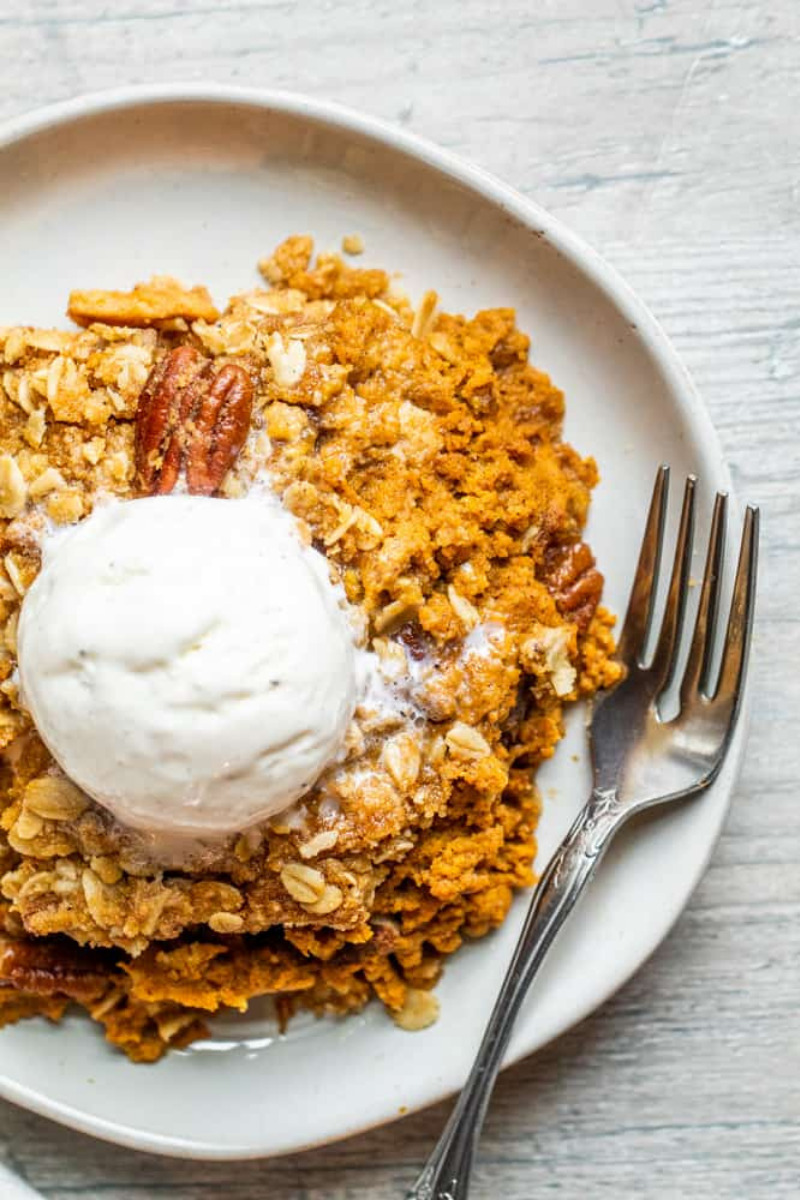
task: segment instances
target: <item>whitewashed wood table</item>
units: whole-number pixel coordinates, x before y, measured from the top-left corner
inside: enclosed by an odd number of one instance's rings
[[[487,1125],[475,1187],[477,1200],[533,1200],[537,1196],[715,1200],[793,1200],[800,1192],[800,622],[800,5],[797,0],[454,0],[197,0],[30,0],[0,4],[0,119],[84,91],[135,81],[211,79],[294,89],[341,101],[398,122],[482,164],[558,214],[616,264],[654,309],[677,345],[710,407],[741,494],[763,506],[765,547],[754,665],[755,704],[745,769],[729,821],[705,879],[671,937],[629,985],[594,1018],[501,1078]],[[48,1198],[199,1200],[224,1194],[231,1200],[397,1200],[421,1163],[446,1112],[443,1107],[329,1149],[264,1164],[212,1165],[161,1160],[101,1145],[8,1106],[0,1106],[0,1153]]]

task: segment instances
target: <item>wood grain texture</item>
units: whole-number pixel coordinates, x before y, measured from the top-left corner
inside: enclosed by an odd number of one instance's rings
[[[691,370],[712,412],[741,494],[763,505],[765,549],[754,671],[755,702],[747,762],[730,819],[706,877],[671,937],[621,994],[582,1026],[502,1077],[487,1125],[475,1187],[477,1200],[531,1200],[538,1196],[708,1200],[787,1200],[800,1192],[800,869],[800,670],[800,311],[800,4],[793,0],[548,0],[405,0],[311,0],[31,0],[25,5],[0,4],[0,119],[80,92],[132,81],[208,79],[291,88],[342,101],[403,124],[477,161],[560,215],[617,265],[659,316]],[[8,1106],[0,1106],[0,1151],[51,1200],[196,1200],[224,1195],[231,1200],[396,1200],[404,1194],[445,1116],[445,1106],[340,1145],[271,1163],[219,1166],[168,1161],[103,1146]]]

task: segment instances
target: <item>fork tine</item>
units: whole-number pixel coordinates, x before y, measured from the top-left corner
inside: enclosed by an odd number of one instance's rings
[[[692,639],[680,691],[680,700],[682,709],[694,700],[701,690],[708,692],[709,671],[716,629],[719,601],[719,587],[723,569],[728,500],[727,494],[721,492],[716,495],[710,532],[703,580]]]
[[[718,683],[712,698],[715,702],[730,705],[734,716],[738,706],[747,667],[753,624],[756,588],[760,516],[757,506],[747,506],[741,545]]]
[[[661,630],[651,666],[653,677],[662,691],[668,687],[674,675],[685,615],[693,547],[696,477],[689,474],[686,482],[672,571]]]
[[[660,564],[669,482],[669,467],[662,464],[657,470],[647,521],[623,627],[618,642],[617,657],[631,668],[641,659],[652,621],[653,611],[653,597]]]

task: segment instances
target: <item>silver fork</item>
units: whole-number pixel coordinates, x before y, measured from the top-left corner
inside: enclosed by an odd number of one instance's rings
[[[725,758],[740,709],[751,641],[756,585],[759,518],[757,507],[747,507],[720,667],[714,671],[714,647],[719,626],[719,591],[726,533],[727,496],[718,492],[714,507],[704,574],[693,632],[678,692],[678,714],[666,716],[665,697],[678,681],[679,658],[689,590],[694,528],[696,479],[687,480],[667,598],[656,647],[649,659],[644,658],[654,627],[654,613],[668,494],[669,468],[662,465],[657,474],[634,581],[617,653],[627,672],[622,682],[594,699],[589,732],[593,774],[592,793],[544,873],[534,893],[525,923],[467,1082],[438,1143],[407,1200],[467,1200],[475,1150],[493,1087],[520,1007],[546,953],[588,883],[614,835],[630,817],[648,807],[701,794],[714,780]]]

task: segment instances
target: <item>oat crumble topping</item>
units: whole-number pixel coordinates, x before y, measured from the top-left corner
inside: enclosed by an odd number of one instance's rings
[[[161,277],[125,292],[74,291],[68,312],[82,328],[74,332],[17,327],[0,330],[0,1022],[38,1013],[56,1020],[71,1001],[82,1005],[131,1059],[149,1061],[204,1034],[203,1015],[271,992],[284,1019],[300,1003],[318,1012],[345,1013],[378,996],[404,1029],[422,1028],[436,1017],[433,988],[446,955],[503,922],[515,889],[531,885],[539,802],[531,770],[552,754],[562,732],[562,705],[616,680],[610,616],[598,603],[603,582],[581,537],[597,467],[561,440],[564,396],[528,359],[529,342],[507,308],[482,311],[471,319],[441,312],[433,291],[413,310],[381,269],[348,267],[336,254],[313,256],[311,238],[294,236],[258,265],[266,285],[235,296],[220,315],[207,292]],[[82,520],[102,498],[137,495],[133,420],[153,365],[184,344],[215,361],[244,368],[256,387],[250,433],[219,490],[221,500],[272,487],[328,561],[359,621],[372,682],[347,735],[346,753],[289,812],[201,851],[189,862],[165,869],[145,837],[124,829],[58,771],[21,705],[16,683],[16,627],[20,603],[38,570],[46,531]],[[349,254],[361,253],[360,238],[342,243]]]

